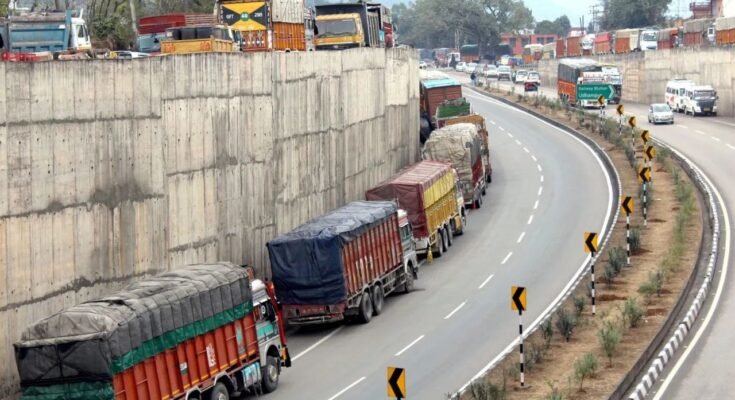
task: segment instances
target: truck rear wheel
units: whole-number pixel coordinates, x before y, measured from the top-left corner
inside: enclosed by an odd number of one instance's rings
[[[372,290],[372,295],[373,311],[376,316],[381,314],[383,309],[384,303],[384,292],[382,287],[380,284],[376,284]]]
[[[437,235],[437,241],[435,245],[436,247],[436,251],[434,251],[434,257],[439,258],[443,256],[444,252],[444,237],[443,230],[441,229],[437,232],[436,237]]]
[[[264,393],[269,393],[273,392],[277,389],[279,378],[280,371],[279,366],[279,358],[272,356],[267,356],[266,364],[264,368],[262,381]]]
[[[450,224],[451,226],[446,229],[447,235],[447,241],[448,247],[451,247],[453,245],[453,241],[455,226],[454,228],[454,223],[453,220]]]
[[[208,394],[206,397],[207,400],[229,400],[230,398],[229,392],[226,386],[222,382],[218,382],[214,387]]]
[[[413,290],[414,286],[414,275],[412,270],[413,266],[409,263],[407,272],[406,270],[405,273],[405,281],[403,285],[403,291],[404,293],[408,293]]]
[[[372,318],[373,314],[373,306],[370,291],[365,291],[361,296],[359,313],[358,318],[360,322],[366,324],[370,322]]]
[[[446,228],[442,230],[442,243],[444,247],[444,252],[448,252],[449,242],[448,228],[447,230]]]

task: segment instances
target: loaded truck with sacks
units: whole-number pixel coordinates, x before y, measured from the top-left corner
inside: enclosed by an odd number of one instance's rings
[[[452,244],[454,236],[462,233],[466,225],[466,212],[461,191],[458,187],[458,176],[449,163],[436,161],[421,161],[404,169],[392,177],[368,190],[365,197],[369,200],[392,200],[397,202],[398,206],[406,211],[416,246],[416,254],[441,257]]]
[[[465,204],[474,208],[481,208],[483,201],[483,197],[486,193],[487,177],[482,157],[483,144],[476,125],[472,123],[460,123],[452,125],[448,125],[434,131],[425,144],[423,150],[423,159],[428,160],[449,162],[457,172]]]
[[[62,310],[27,327],[14,347],[23,400],[67,400],[209,399],[226,400],[237,394],[276,391],[282,366],[290,366],[284,331],[272,285],[253,279],[251,269],[225,263],[189,265],[136,282],[115,293]]]
[[[275,290],[287,321],[293,325],[319,324],[349,319],[355,319],[363,323],[369,323],[374,316],[382,313],[385,296],[398,291],[407,292],[412,291],[418,268],[411,229],[405,214],[393,201],[354,201],[304,224],[268,242],[267,246]]]

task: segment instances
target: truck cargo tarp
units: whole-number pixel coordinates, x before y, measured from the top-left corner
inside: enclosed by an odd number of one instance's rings
[[[436,182],[451,172],[451,166],[448,162],[434,161],[421,161],[402,170],[392,177],[370,189],[366,193],[366,199],[371,200],[394,200],[398,202],[398,206],[406,211],[416,237],[428,237],[427,217],[425,211],[431,204],[425,204],[424,193]],[[435,198],[441,198],[445,193],[436,193]],[[452,191],[450,186],[444,190]]]
[[[481,140],[477,132],[477,128],[474,124],[466,123],[460,123],[443,127],[434,131],[425,144],[423,151],[425,159],[450,162],[457,171],[460,180],[473,181],[473,167],[479,158],[481,151]]]
[[[372,227],[382,222],[398,211],[395,203],[387,201],[374,202],[368,201],[355,201],[312,220],[268,242],[267,244],[273,279],[279,301],[284,304],[303,305],[333,305],[345,301],[347,294],[344,275],[344,268],[341,249],[344,245]]]
[[[114,375],[166,349],[191,338],[243,317],[252,311],[252,299],[249,279],[245,269],[230,263],[189,265],[187,266],[133,283],[122,290],[98,300],[89,301],[58,312],[27,327],[15,345],[16,360],[22,386],[41,384],[45,385],[72,382],[97,382],[109,380]]]

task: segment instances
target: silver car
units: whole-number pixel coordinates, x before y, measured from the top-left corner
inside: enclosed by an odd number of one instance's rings
[[[664,103],[656,103],[658,104],[653,104],[649,107],[648,116],[648,122],[654,124],[665,123],[674,124],[674,119],[673,112],[669,105]]]

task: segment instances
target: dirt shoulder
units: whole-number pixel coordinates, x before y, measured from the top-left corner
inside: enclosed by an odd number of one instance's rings
[[[653,183],[649,187],[648,223],[644,226],[642,211],[641,186],[635,168],[644,163],[643,147],[640,139],[635,140],[635,154],[631,150],[631,136],[624,134],[620,141],[616,125],[606,127],[607,140],[598,132],[599,122],[591,116],[567,110],[550,100],[536,100],[503,91],[492,91],[494,95],[506,98],[578,130],[594,141],[608,153],[620,176],[623,196],[633,196],[634,210],[631,216],[631,228],[639,233],[640,243],[631,256],[631,266],[622,266],[618,274],[614,274],[612,264],[619,262],[620,250],[625,257],[626,239],[626,215],[621,211],[606,250],[596,261],[597,315],[591,315],[588,281],[581,284],[563,306],[577,320],[568,342],[560,333],[559,320],[568,318],[554,314],[551,324],[538,330],[525,341],[524,350],[526,362],[526,388],[519,388],[519,354],[517,349],[490,372],[483,382],[472,386],[461,399],[607,399],[661,328],[692,273],[698,257],[703,227],[702,207],[693,185],[680,167],[662,150],[652,164]],[[581,365],[585,356],[596,361],[597,368]],[[636,308],[641,315],[635,327],[631,327],[631,321],[636,315]],[[611,362],[604,350],[603,343],[607,344],[612,356]],[[616,332],[620,336],[617,346],[612,345]],[[585,304],[577,315],[575,300],[578,305]]]

